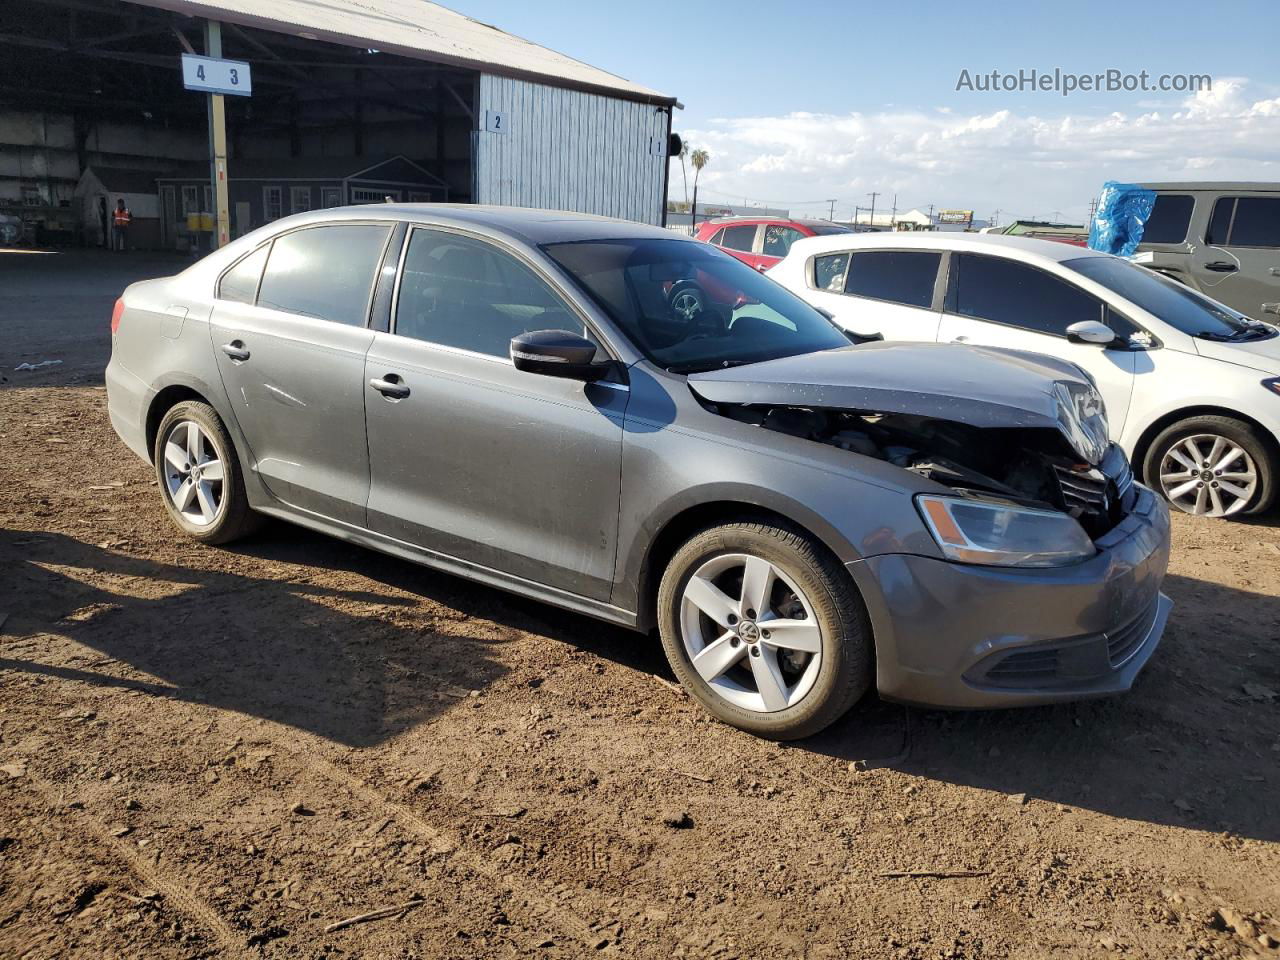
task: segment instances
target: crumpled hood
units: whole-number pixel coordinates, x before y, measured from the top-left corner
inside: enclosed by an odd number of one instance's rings
[[[955,344],[878,342],[689,375],[689,387],[701,398],[716,403],[833,408],[883,413],[910,414],[953,421],[976,427],[1061,429],[1059,400],[1054,391],[1055,381],[1092,386],[1083,371],[1075,364],[1035,353]]]

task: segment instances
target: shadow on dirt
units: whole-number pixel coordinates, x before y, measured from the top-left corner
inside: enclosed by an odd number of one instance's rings
[[[903,708],[896,726],[908,747],[904,755],[883,760],[882,765],[932,779],[1091,810],[1126,819],[1218,832],[1271,841],[1280,840],[1280,818],[1276,814],[1276,768],[1280,745],[1280,704],[1265,691],[1280,691],[1280,668],[1275,655],[1280,638],[1280,598],[1172,575],[1164,586],[1176,605],[1162,644],[1131,692],[1120,697],[1042,708],[981,712],[942,712]],[[870,745],[884,741],[889,705],[864,702],[836,725],[798,747],[846,761],[877,757]]]
[[[506,672],[489,649],[522,630],[609,659],[630,669],[671,678],[659,644],[637,634],[294,528],[273,524],[261,536],[233,549],[259,569],[263,562],[314,568],[316,580],[347,570],[385,586],[371,593],[302,582],[297,572],[283,566],[275,579],[165,565],[99,548],[59,534],[0,533],[0,554],[15,597],[0,597],[0,609],[20,610],[19,594],[45,611],[44,625],[24,624],[23,632],[61,633],[155,679],[126,681],[99,670],[108,660],[70,666],[44,665],[29,644],[0,662],[0,667],[148,691],[265,718],[353,746],[374,745],[430,718]],[[834,727],[789,749],[891,768],[932,779],[1091,810],[1128,819],[1280,841],[1274,794],[1280,711],[1252,685],[1280,690],[1280,668],[1274,656],[1280,629],[1280,598],[1172,576],[1165,587],[1178,603],[1161,647],[1130,694],[1111,699],[1044,708],[965,713],[911,709],[867,698]],[[77,579],[77,570],[99,570],[111,587],[91,586]],[[424,616],[420,600],[434,601],[443,609]],[[131,585],[145,581],[152,595],[144,596]]]
[[[505,669],[491,656],[490,647],[509,638],[511,630],[444,610],[439,617],[423,616],[416,596],[337,589],[302,581],[296,571],[282,569],[275,579],[164,564],[101,548],[61,534],[4,532],[0,534],[0,609],[10,613],[6,634],[54,632],[101,653],[105,659],[84,657],[85,664],[47,664],[34,644],[5,644],[0,669],[62,677],[98,685],[132,688],[256,716],[304,730],[350,746],[371,746],[421,723],[493,682]],[[327,570],[395,567],[399,562],[307,533],[282,539],[260,538],[239,551],[266,560],[297,562]],[[417,586],[440,584],[447,596],[459,582],[401,564],[417,573]],[[147,675],[147,679],[120,678],[109,663],[115,660]]]

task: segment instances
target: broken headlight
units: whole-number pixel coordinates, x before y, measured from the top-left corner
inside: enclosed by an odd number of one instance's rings
[[[1053,567],[1074,563],[1094,555],[1095,548],[1089,536],[1075,519],[1060,512],[1025,507],[1012,504],[955,497],[921,495],[916,498],[917,505],[932,535],[946,557],[959,562],[1001,566]]]
[[[1058,421],[1061,430],[1075,452],[1089,463],[1095,465],[1101,462],[1110,444],[1108,423],[1104,401],[1096,388],[1088,384],[1057,380],[1054,385],[1054,393],[1058,403]]]

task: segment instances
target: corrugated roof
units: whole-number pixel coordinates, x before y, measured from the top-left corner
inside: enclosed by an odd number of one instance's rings
[[[424,59],[487,72],[522,77],[555,86],[582,89],[632,100],[674,105],[675,99],[426,0],[200,0],[130,0],[134,3],[245,26]]]

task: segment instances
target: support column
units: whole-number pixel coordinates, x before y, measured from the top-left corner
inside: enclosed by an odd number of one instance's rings
[[[227,174],[227,145],[224,96],[220,94],[208,94],[209,139],[211,171],[215,211],[215,219],[212,246],[215,250],[229,242],[229,200]],[[222,58],[221,27],[218,21],[205,20],[205,55],[214,58]]]

